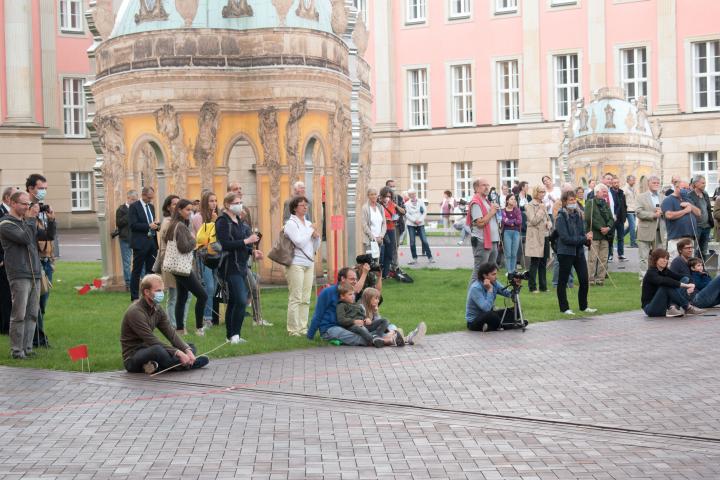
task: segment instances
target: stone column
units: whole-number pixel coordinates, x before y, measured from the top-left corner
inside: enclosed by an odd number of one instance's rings
[[[587,1],[588,15],[588,51],[590,71],[589,85],[591,93],[608,85],[606,73],[606,39],[605,30],[606,26],[605,7],[605,1]],[[580,68],[582,72],[582,64]]]
[[[672,114],[679,113],[677,77],[677,49],[676,44],[677,40],[676,23],[676,0],[657,0],[657,9],[658,71],[662,73],[658,75],[659,89],[658,101],[654,114]]]
[[[6,125],[36,125],[33,101],[34,88],[32,62],[32,30],[31,1],[10,1],[6,0],[4,3],[6,71],[7,85],[7,114]]]
[[[374,13],[372,26],[374,31],[375,59],[375,94],[376,118],[375,131],[397,131],[395,75],[395,65],[394,58],[392,0],[377,0],[374,5]]]
[[[57,108],[59,104],[58,91],[59,82],[57,77],[56,62],[56,12],[55,8],[56,0],[40,0],[41,41],[43,108],[44,123],[50,135],[63,135],[62,127]]]
[[[543,120],[541,98],[541,93],[538,81],[541,77],[540,70],[540,43],[539,2],[535,0],[524,0],[522,6],[523,42],[522,79],[523,99],[521,117],[521,122],[539,122]]]

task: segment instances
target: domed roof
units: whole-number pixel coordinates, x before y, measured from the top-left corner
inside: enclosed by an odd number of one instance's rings
[[[215,29],[246,30],[281,27],[310,29],[333,33],[331,24],[332,12],[332,0],[124,0],[118,11],[113,30],[109,38],[142,32],[177,29]]]
[[[603,88],[596,93],[594,99],[585,107],[584,99],[580,99],[573,107],[573,112],[570,118],[572,135],[576,138],[592,135],[615,134],[625,134],[653,136],[651,127],[645,107],[645,100],[642,96],[636,101],[630,102],[625,100],[623,90],[618,88]]]

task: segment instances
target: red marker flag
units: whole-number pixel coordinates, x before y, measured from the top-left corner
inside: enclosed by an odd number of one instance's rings
[[[69,348],[68,353],[70,357],[73,362],[83,359],[88,359],[88,348],[86,344],[82,344],[77,346]]]
[[[100,279],[94,279],[93,281],[93,285],[96,289],[100,289],[102,286],[102,280]]]
[[[86,284],[78,290],[78,294],[80,295],[84,295],[88,293],[90,290],[91,289],[89,285],[87,284]]]

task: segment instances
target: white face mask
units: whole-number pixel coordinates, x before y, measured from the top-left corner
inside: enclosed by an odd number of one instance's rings
[[[240,215],[242,213],[243,209],[243,204],[234,204],[230,206],[230,211],[236,215]]]

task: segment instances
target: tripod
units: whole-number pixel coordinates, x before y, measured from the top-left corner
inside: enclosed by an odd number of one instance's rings
[[[519,294],[522,287],[521,285],[513,285],[511,292],[511,299],[514,305],[513,314],[513,318],[510,319],[506,308],[503,312],[498,330],[504,330],[505,326],[516,328],[520,327],[524,333],[527,322],[523,316],[521,302]]]

